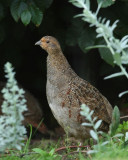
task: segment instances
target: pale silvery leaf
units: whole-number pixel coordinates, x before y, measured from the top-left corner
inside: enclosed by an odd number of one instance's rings
[[[97,117],[94,117],[93,122],[94,123],[97,119]]]
[[[98,140],[98,136],[93,129],[92,131],[91,129],[90,134],[94,140],[95,139],[97,142]]]
[[[94,128],[97,130],[100,126],[102,122],[102,120],[98,120],[95,125]]]
[[[99,152],[96,150],[89,150],[88,152],[87,150],[87,154],[91,154]]]
[[[90,8],[90,0],[86,0],[86,5],[89,10]]]
[[[128,54],[124,54],[126,55],[122,55],[121,58],[121,63],[124,64],[128,64]]]
[[[21,150],[21,146],[17,144],[15,144],[16,149]]]
[[[82,110],[88,112],[90,111],[89,107],[87,105],[83,104],[82,103],[81,108]]]
[[[117,26],[117,22],[118,24],[119,20],[116,20],[111,27],[112,28],[112,32]]]
[[[26,92],[22,89],[19,89],[19,94],[21,95],[25,93]]]
[[[121,97],[125,94],[127,94],[128,92],[128,91],[125,91],[121,93],[117,96]]]
[[[109,143],[110,143],[110,141],[106,141],[102,143],[101,146],[103,146]]]
[[[92,126],[92,124],[91,123],[87,123],[85,122],[81,124],[84,126]]]
[[[73,3],[73,5],[79,8],[82,8],[82,5],[76,1],[69,0],[69,2]]]
[[[15,148],[20,150],[23,145],[23,143],[24,135],[26,134],[26,130],[24,126],[22,126],[22,122],[24,118],[22,114],[23,112],[27,110],[26,103],[25,105],[26,100],[24,98],[24,90],[19,88],[16,81],[14,77],[15,73],[13,70],[12,66],[9,62],[5,64],[5,71],[6,75],[5,76],[7,79],[7,83],[5,87],[2,91],[4,99],[2,106],[1,104],[1,109],[3,114],[4,115],[0,116],[0,151],[2,151],[2,152],[6,149]]]
[[[125,142],[128,141],[128,132],[126,132],[125,137]]]
[[[128,40],[128,35],[124,36],[121,40],[121,42],[124,42],[127,38]]]
[[[105,27],[109,27],[110,24],[110,20],[107,20],[105,25],[107,26]]]
[[[18,91],[19,90],[18,86],[14,85],[15,86],[11,87],[10,91],[14,92],[12,91]]]
[[[120,76],[124,75],[124,73],[122,72],[117,72],[119,73],[115,73],[108,76],[104,78],[105,80],[108,79]]]
[[[80,114],[83,116],[85,116],[85,113],[82,111],[80,111]]]
[[[96,13],[93,13],[90,9],[90,0],[70,0],[71,3],[78,7],[82,8],[83,10],[83,14],[81,14],[82,18],[82,20],[87,22],[90,23],[90,26],[94,26],[96,27],[96,31],[97,35],[96,38],[103,37],[106,43],[106,45],[109,49],[112,55],[115,55],[115,53],[119,53],[120,55],[120,57],[123,53],[127,54],[126,49],[127,47],[128,49],[128,36],[124,36],[121,40],[121,41],[114,37],[114,33],[113,35],[114,30],[117,26],[118,20],[116,20],[111,26],[110,24],[110,20],[106,20],[106,18],[98,18],[97,15],[101,6],[99,6],[103,3],[99,3]],[[123,71],[123,74],[124,75],[128,78],[128,74],[123,65],[119,65],[117,62],[116,64],[119,68],[120,66],[121,71]],[[116,74],[111,75],[107,77],[106,78],[106,79],[111,78],[118,76],[121,76],[122,74],[120,74],[116,73]],[[124,58],[124,62],[122,61],[121,60],[121,64],[127,64],[127,60],[126,62]]]
[[[82,111],[80,113],[81,115],[86,116],[88,115],[90,110],[89,107],[88,107],[84,104],[82,104],[81,107]]]
[[[12,99],[12,95],[11,94],[7,92],[6,94],[5,92],[3,97],[6,99]]]
[[[89,112],[90,116],[92,116],[94,112],[94,110],[93,109],[90,113]]]
[[[8,89],[4,88],[1,90],[1,93],[7,93],[8,91]]]
[[[102,135],[104,132],[102,131],[97,131],[99,132],[97,133]]]
[[[123,137],[125,135],[121,133],[120,133],[113,136],[114,137]]]
[[[96,29],[96,31],[99,35],[99,33],[103,33],[103,29],[100,27]]]

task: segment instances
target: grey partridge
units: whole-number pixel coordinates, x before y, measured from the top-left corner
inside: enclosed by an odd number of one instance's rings
[[[28,109],[24,114],[25,120],[24,118],[23,124],[25,125],[30,124],[34,127],[38,129],[40,132],[44,134],[45,133],[47,133],[47,128],[44,123],[41,123],[40,125],[40,123],[42,119],[43,115],[40,105],[38,101],[29,91],[25,90],[25,99],[27,100],[26,105],[27,103],[27,109]],[[3,96],[1,92],[0,93],[0,115],[2,114],[1,107],[2,104],[4,99],[3,100]],[[4,82],[0,82],[0,91],[5,87],[5,83]],[[19,87],[21,87],[20,85]]]
[[[34,45],[39,45],[48,53],[47,62],[47,86],[46,84],[47,99],[52,112],[54,116],[58,122],[69,136],[75,137],[77,139],[81,139],[85,140],[85,139],[90,137],[90,128],[81,125],[82,122],[85,122],[85,117],[81,116],[80,114],[81,106],[82,104],[86,104],[91,110],[94,110],[94,114],[92,114],[102,120],[102,123],[99,129],[103,131],[108,131],[109,127],[110,122],[111,124],[112,114],[112,107],[106,98],[94,87],[88,82],[80,78],[72,69],[67,60],[62,52],[59,42],[53,37],[49,36],[45,36]]]

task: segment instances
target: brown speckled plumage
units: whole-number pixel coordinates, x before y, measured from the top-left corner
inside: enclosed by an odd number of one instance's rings
[[[54,116],[57,120],[58,122],[64,129],[68,134],[69,136],[73,136],[77,138],[78,139],[84,139],[90,137],[89,130],[90,132],[90,128],[81,125],[81,123],[85,121],[84,117],[80,115],[80,108],[81,104],[86,104],[90,109],[94,110],[94,112],[93,116],[96,116],[103,121],[100,127],[100,130],[107,131],[108,131],[109,125],[111,121],[112,112],[112,108],[110,104],[106,98],[94,87],[91,84],[84,80],[79,77],[71,68],[64,55],[63,54],[58,41],[53,37],[49,36],[45,36],[39,41],[36,44],[41,46],[44,50],[46,50],[48,54],[47,63],[47,87],[46,85],[47,92],[47,96],[48,102]]]

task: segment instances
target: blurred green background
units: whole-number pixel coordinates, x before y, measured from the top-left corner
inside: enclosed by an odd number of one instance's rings
[[[89,25],[83,21],[79,18],[74,18],[75,15],[80,13],[81,9],[75,8],[72,4],[65,0],[0,0],[0,81],[5,81],[4,75],[4,71],[3,66],[8,61],[12,63],[15,68],[17,81],[26,89],[30,91],[40,102],[44,113],[44,121],[50,129],[55,127],[56,122],[52,115],[52,114],[47,103],[46,94],[46,63],[47,53],[39,47],[34,45],[42,36],[48,35],[56,37],[59,41],[61,45],[63,51],[68,60],[72,67],[79,76],[87,80],[92,84],[98,88],[102,94],[106,96],[112,105],[118,105],[121,109],[125,108],[125,111],[128,110],[127,95],[126,95],[119,99],[118,94],[123,91],[128,90],[127,81],[126,77],[121,77],[108,80],[103,80],[104,77],[110,74],[119,70],[119,68],[114,67],[111,56],[106,53],[102,50],[95,49],[95,50],[88,51],[84,48],[98,43],[98,39],[96,37],[95,28],[89,28]],[[115,3],[111,5],[112,0],[108,0],[108,6],[100,10],[100,16],[105,17],[113,22],[117,19],[119,19],[118,27],[115,31],[115,37],[120,38],[128,33],[128,0],[121,0],[115,1]],[[97,1],[91,0],[91,8],[94,12],[97,7]]]

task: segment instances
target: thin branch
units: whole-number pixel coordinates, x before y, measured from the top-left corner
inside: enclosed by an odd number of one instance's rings
[[[67,146],[69,147],[66,146],[64,147],[62,147],[55,150],[55,152],[56,152],[70,148],[87,148],[91,146]]]
[[[119,118],[121,119],[128,118],[128,114],[127,116],[123,116]]]

